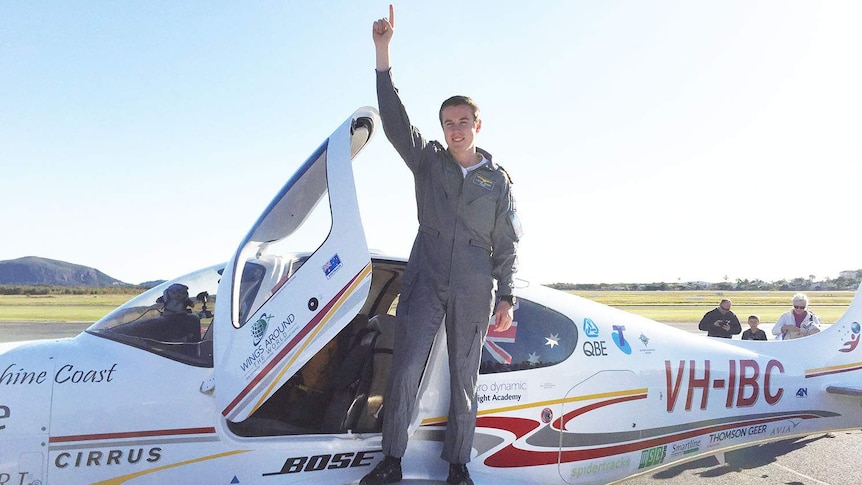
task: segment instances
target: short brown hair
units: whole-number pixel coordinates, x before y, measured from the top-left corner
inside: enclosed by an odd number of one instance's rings
[[[471,107],[473,114],[474,122],[479,119],[479,108],[476,102],[471,97],[460,95],[455,95],[445,100],[442,104],[438,113],[438,117],[442,126],[442,112],[445,108],[449,107],[465,105]]]

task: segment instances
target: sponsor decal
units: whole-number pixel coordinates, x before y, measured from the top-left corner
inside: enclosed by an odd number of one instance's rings
[[[807,388],[799,388],[796,393],[796,397],[803,398],[807,398],[808,394]]]
[[[295,320],[294,314],[289,314],[280,324],[272,328],[268,336],[257,342],[254,349],[240,365],[241,370],[247,378],[268,361],[269,357],[275,353],[294,335],[299,331],[299,326],[292,325]],[[268,320],[273,316],[268,316],[263,324],[266,328],[268,325]],[[265,314],[256,323],[261,322],[265,316]]]
[[[335,272],[342,267],[342,263],[338,254],[336,253],[327,263],[323,265],[322,269],[327,279],[330,279]]]
[[[583,329],[587,337],[593,338],[598,337],[599,333],[599,329],[597,325],[589,318],[584,318],[583,325]]]
[[[647,449],[642,451],[638,468],[641,469],[657,465],[663,462],[667,452],[667,445],[663,445]]]
[[[584,354],[587,356],[595,356],[599,357],[603,356],[607,356],[606,345],[606,341],[585,340],[583,346],[582,346]]]
[[[492,180],[477,173],[477,174],[473,180],[473,183],[489,191],[493,190],[494,184]]]
[[[607,472],[612,472],[621,469],[628,469],[630,465],[630,459],[627,457],[622,457],[618,459],[589,464],[572,468],[570,475],[573,478],[577,478],[588,475],[599,474]]]
[[[652,354],[655,350],[655,348],[652,348],[648,346],[650,340],[645,334],[641,333],[639,337],[640,342],[643,344],[644,348],[640,349],[639,351],[644,354]]]
[[[625,326],[619,325],[615,325],[611,328],[613,328],[612,338],[617,347],[626,354],[630,355],[632,351],[631,347],[624,337]]]
[[[19,454],[15,453],[11,460],[6,460],[6,464],[10,465],[10,472],[0,472],[0,485],[43,485],[45,482],[42,469],[43,463],[43,454],[40,452],[28,451],[23,451]],[[3,452],[8,452],[7,455],[13,455],[13,450],[4,449]]]
[[[32,482],[25,481],[28,474],[28,472],[20,472],[16,475],[3,472],[0,472],[0,485],[3,485],[15,483],[16,482],[9,481],[15,476],[20,476],[20,480],[17,482],[23,485],[25,484],[29,484]],[[40,484],[42,482],[37,482]]]
[[[53,376],[53,381],[58,384],[84,384],[112,382],[117,365],[115,362],[110,368],[97,369],[77,368],[72,364],[63,365]],[[48,371],[30,371],[22,367],[13,369],[17,366],[13,363],[6,367],[0,375],[0,385],[23,385],[42,384],[48,380]]]
[[[797,426],[803,421],[800,420],[796,421],[792,420],[788,420],[790,424],[777,426],[771,430],[770,435],[773,436],[788,434],[794,431]]]
[[[553,411],[549,408],[544,408],[541,412],[541,421],[546,424],[550,422],[553,418]]]
[[[3,424],[3,420],[8,419],[11,417],[11,410],[8,406],[2,405],[0,405],[0,430],[4,430],[6,426],[7,425]]]
[[[6,367],[0,375],[0,384],[5,385],[18,385],[41,384],[46,381],[48,375],[47,371],[30,371],[22,367],[15,370],[16,364],[13,363]]]
[[[253,345],[256,347],[261,341],[266,333],[267,328],[269,320],[275,316],[273,315],[268,315],[264,312],[259,319],[251,325],[253,340]]]
[[[768,426],[764,424],[747,427],[744,427],[712,433],[708,437],[709,441],[707,446],[711,447],[717,445],[724,441],[752,436],[759,434],[766,433]]]
[[[527,400],[527,394],[528,386],[526,381],[497,381],[489,383],[479,383],[477,386],[477,400],[479,404],[484,404],[488,403],[497,405],[524,402]]]
[[[774,405],[780,401],[785,391],[782,387],[773,387],[772,378],[773,373],[784,374],[784,366],[778,360],[770,359],[761,372],[761,366],[757,361],[749,359],[732,359],[727,362],[727,378],[711,378],[711,360],[706,360],[700,365],[694,360],[680,360],[676,370],[672,369],[670,360],[665,361],[666,378],[667,412],[673,412],[681,389],[687,389],[684,410],[691,411],[696,391],[700,397],[699,409],[706,410],[711,390],[722,390],[724,395],[724,404],[726,408],[755,406],[762,396],[767,404]]]
[[[702,439],[691,439],[684,442],[671,445],[670,456],[683,456],[698,452],[702,444]]]
[[[61,367],[55,375],[54,381],[59,384],[68,383],[94,383],[111,382],[113,378],[113,374],[116,369],[117,364],[115,362],[109,369],[77,369],[71,364],[67,364]]]
[[[846,353],[851,352],[856,349],[859,343],[860,337],[860,330],[862,330],[862,326],[860,326],[860,323],[854,321],[850,326],[849,336],[849,340],[843,343],[842,347],[838,351]]]
[[[280,471],[263,473],[262,476],[269,476],[291,474],[305,472],[314,472],[318,471],[370,466],[376,454],[383,454],[381,449],[356,452],[347,452],[343,453],[293,457],[287,458]]]
[[[31,471],[20,471],[16,473],[11,473],[0,472],[0,485],[42,485],[41,476],[40,474],[41,470],[35,470]],[[20,463],[19,465],[19,469],[24,467]]]
[[[61,469],[70,468],[107,466],[118,465],[125,465],[143,463],[157,463],[161,458],[162,447],[153,447],[148,449],[140,448],[134,448],[112,449],[107,451],[99,450],[95,450],[71,452],[61,452],[54,459],[54,467]]]

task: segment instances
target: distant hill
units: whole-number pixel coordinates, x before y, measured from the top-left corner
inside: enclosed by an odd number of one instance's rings
[[[152,288],[161,284],[165,282],[167,280],[151,280],[153,281],[148,281],[140,283],[135,286],[137,286],[145,288]]]
[[[0,284],[25,285],[70,286],[103,286],[126,285],[128,284],[111,277],[94,268],[84,266],[51,259],[30,256],[11,260],[0,261]]]

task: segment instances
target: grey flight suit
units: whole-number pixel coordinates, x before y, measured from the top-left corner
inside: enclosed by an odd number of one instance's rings
[[[497,281],[497,296],[511,295],[516,264],[516,248],[520,232],[508,175],[492,162],[490,153],[480,150],[487,163],[463,176],[461,167],[439,142],[426,140],[411,124],[392,81],[391,71],[377,72],[377,86],[379,109],[386,136],[404,160],[414,176],[419,228],[402,281],[401,292],[396,314],[397,321],[390,379],[384,405],[383,452],[391,456],[402,457],[406,451],[408,427],[415,403],[420,379],[435,335],[445,316],[450,375],[450,398],[448,419],[442,458],[451,463],[469,463],[477,413],[476,388],[482,347],[493,308],[493,280]]]

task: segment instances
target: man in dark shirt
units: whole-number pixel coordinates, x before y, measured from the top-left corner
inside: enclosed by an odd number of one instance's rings
[[[403,278],[397,311],[392,370],[385,397],[382,447],[386,457],[359,483],[369,485],[399,482],[402,477],[400,461],[407,447],[409,425],[426,359],[441,323],[445,320],[451,391],[446,433],[441,457],[451,463],[447,483],[454,485],[473,485],[465,465],[470,461],[477,411],[476,391],[481,351],[493,309],[495,331],[504,331],[511,326],[514,306],[513,277],[516,266],[516,249],[520,231],[508,174],[492,160],[491,154],[477,147],[474,141],[481,128],[477,105],[468,97],[457,96],[447,99],[440,108],[439,117],[447,147],[436,141],[426,140],[410,122],[391,77],[389,47],[394,27],[394,10],[390,5],[390,18],[376,21],[373,27],[376,61],[378,102],[385,134],[414,176],[419,228]],[[497,284],[497,301],[495,306],[493,291],[495,279]]]
[[[707,331],[709,337],[713,337],[732,338],[732,335],[736,335],[741,333],[741,325],[736,315],[730,310],[732,303],[729,299],[722,299],[718,307],[706,313],[703,317],[699,324],[699,329],[703,331]]]

